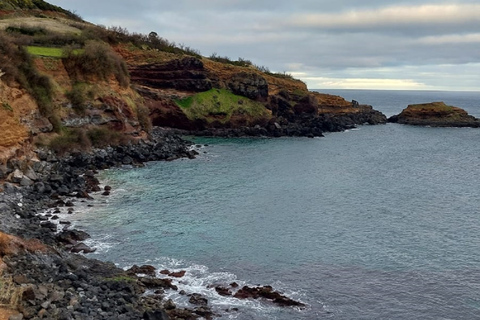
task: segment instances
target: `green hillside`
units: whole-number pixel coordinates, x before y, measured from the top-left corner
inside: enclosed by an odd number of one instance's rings
[[[73,18],[79,18],[76,15],[69,11],[57,6],[48,3],[42,0],[0,0],[0,10],[34,10],[53,11],[63,13]]]

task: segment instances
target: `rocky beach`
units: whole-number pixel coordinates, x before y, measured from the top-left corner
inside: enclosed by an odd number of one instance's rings
[[[57,214],[63,213],[72,214],[78,203],[91,201],[90,193],[102,191],[102,196],[108,196],[111,188],[106,186],[101,190],[95,174],[100,170],[118,166],[139,166],[148,161],[171,161],[181,158],[194,158],[197,152],[190,148],[191,144],[169,130],[156,128],[151,141],[140,141],[134,144],[94,150],[90,153],[75,153],[60,157],[49,151],[37,150],[37,159],[11,160],[1,167],[2,177],[6,179],[0,197],[0,206],[2,215],[0,244],[1,266],[3,273],[0,302],[3,307],[16,306],[18,311],[11,310],[9,320],[24,319],[195,319],[199,318],[210,319],[215,316],[209,307],[207,299],[196,293],[190,295],[191,308],[177,308],[171,300],[164,300],[162,293],[166,290],[178,290],[171,280],[185,276],[185,271],[173,272],[166,270],[156,270],[151,266],[134,266],[128,270],[119,269],[112,263],[91,259],[84,255],[95,250],[83,243],[90,236],[83,231],[70,228],[68,219],[60,219]],[[214,287],[220,295],[244,299],[260,299],[285,307],[303,307],[302,303],[292,300],[267,286],[239,288],[235,282],[229,288],[220,286]]]

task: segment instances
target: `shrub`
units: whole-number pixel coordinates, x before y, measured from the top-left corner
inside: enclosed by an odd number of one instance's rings
[[[97,147],[104,147],[110,145],[117,145],[125,142],[126,137],[125,139],[124,135],[116,131],[103,127],[96,127],[88,130],[87,135],[89,139],[92,146]]]
[[[72,90],[66,92],[66,96],[70,101],[72,104],[72,108],[79,114],[85,114],[87,106],[87,98],[92,98],[92,92],[87,90],[86,84],[78,82],[73,85]]]
[[[46,35],[48,31],[44,28],[39,26],[33,26],[21,25],[19,26],[8,26],[5,30],[6,32],[11,33],[16,33],[24,35],[33,36],[42,35]]]
[[[142,105],[138,105],[137,108],[137,117],[139,122],[141,126],[146,132],[150,134],[152,130],[152,123],[149,115],[150,111],[147,106]]]
[[[237,66],[246,67],[252,66],[253,64],[251,61],[246,59],[240,58],[237,60],[231,60],[229,57],[225,56],[224,57],[220,56],[215,53],[213,53],[209,58],[210,60],[226,64],[229,64]]]
[[[83,53],[79,54],[72,49],[74,48],[66,48],[63,60],[66,68],[72,78],[78,80],[76,81],[82,80],[83,75],[98,77],[103,80],[107,81],[110,76],[114,75],[117,80],[122,87],[127,87],[129,84],[129,76],[126,64],[120,56],[114,52],[112,48],[106,44],[98,41],[88,41],[86,45]]]
[[[91,149],[91,143],[84,129],[65,129],[61,134],[61,135],[51,140],[48,147],[58,155],[63,155],[68,152],[75,151],[85,151]]]

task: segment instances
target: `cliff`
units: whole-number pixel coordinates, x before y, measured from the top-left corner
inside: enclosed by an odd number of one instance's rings
[[[460,108],[446,105],[444,102],[433,102],[431,103],[418,104],[410,105],[399,114],[391,117],[387,120],[390,122],[403,124],[427,126],[438,127],[480,127],[480,120],[470,115],[464,110]]]
[[[84,21],[70,12],[42,1],[4,1],[1,6],[0,35],[1,39],[0,76],[1,128],[6,132],[0,143],[0,160],[30,152],[37,146],[49,147],[60,153],[70,150],[86,150],[102,141],[139,140],[147,137],[152,125],[187,130],[200,134],[217,134],[216,129],[233,130],[242,134],[275,136],[288,135],[319,136],[325,131],[340,131],[362,123],[385,123],[385,117],[368,106],[358,107],[340,97],[308,91],[304,83],[286,74],[273,73],[256,67],[251,62],[202,57],[191,48],[179,48],[154,33],[147,35],[132,34],[121,28],[102,28]]]

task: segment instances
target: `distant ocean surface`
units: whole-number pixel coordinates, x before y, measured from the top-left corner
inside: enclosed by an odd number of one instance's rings
[[[114,188],[111,197],[98,196],[94,208],[86,208],[73,216],[75,226],[92,234],[91,244],[98,246],[98,251],[89,256],[115,262],[123,268],[138,264],[151,264],[160,269],[187,270],[187,275],[178,282],[179,289],[205,294],[214,310],[222,315],[222,319],[310,319],[480,319],[480,129],[415,127],[396,124],[364,126],[341,133],[330,133],[322,138],[230,139],[193,139],[200,146],[198,159],[151,163],[140,169],[121,168],[104,171],[99,175],[102,181]],[[320,90],[370,105],[390,116],[398,113],[409,104],[438,101],[464,108],[472,115],[480,118],[480,92],[388,91],[356,90]],[[244,301],[222,297],[206,286],[213,284],[227,285],[234,281],[242,285],[269,285],[308,306],[304,309],[280,308],[263,301]],[[168,291],[167,295],[180,305],[188,306],[187,298]],[[230,308],[239,308],[238,312],[224,312]]]

